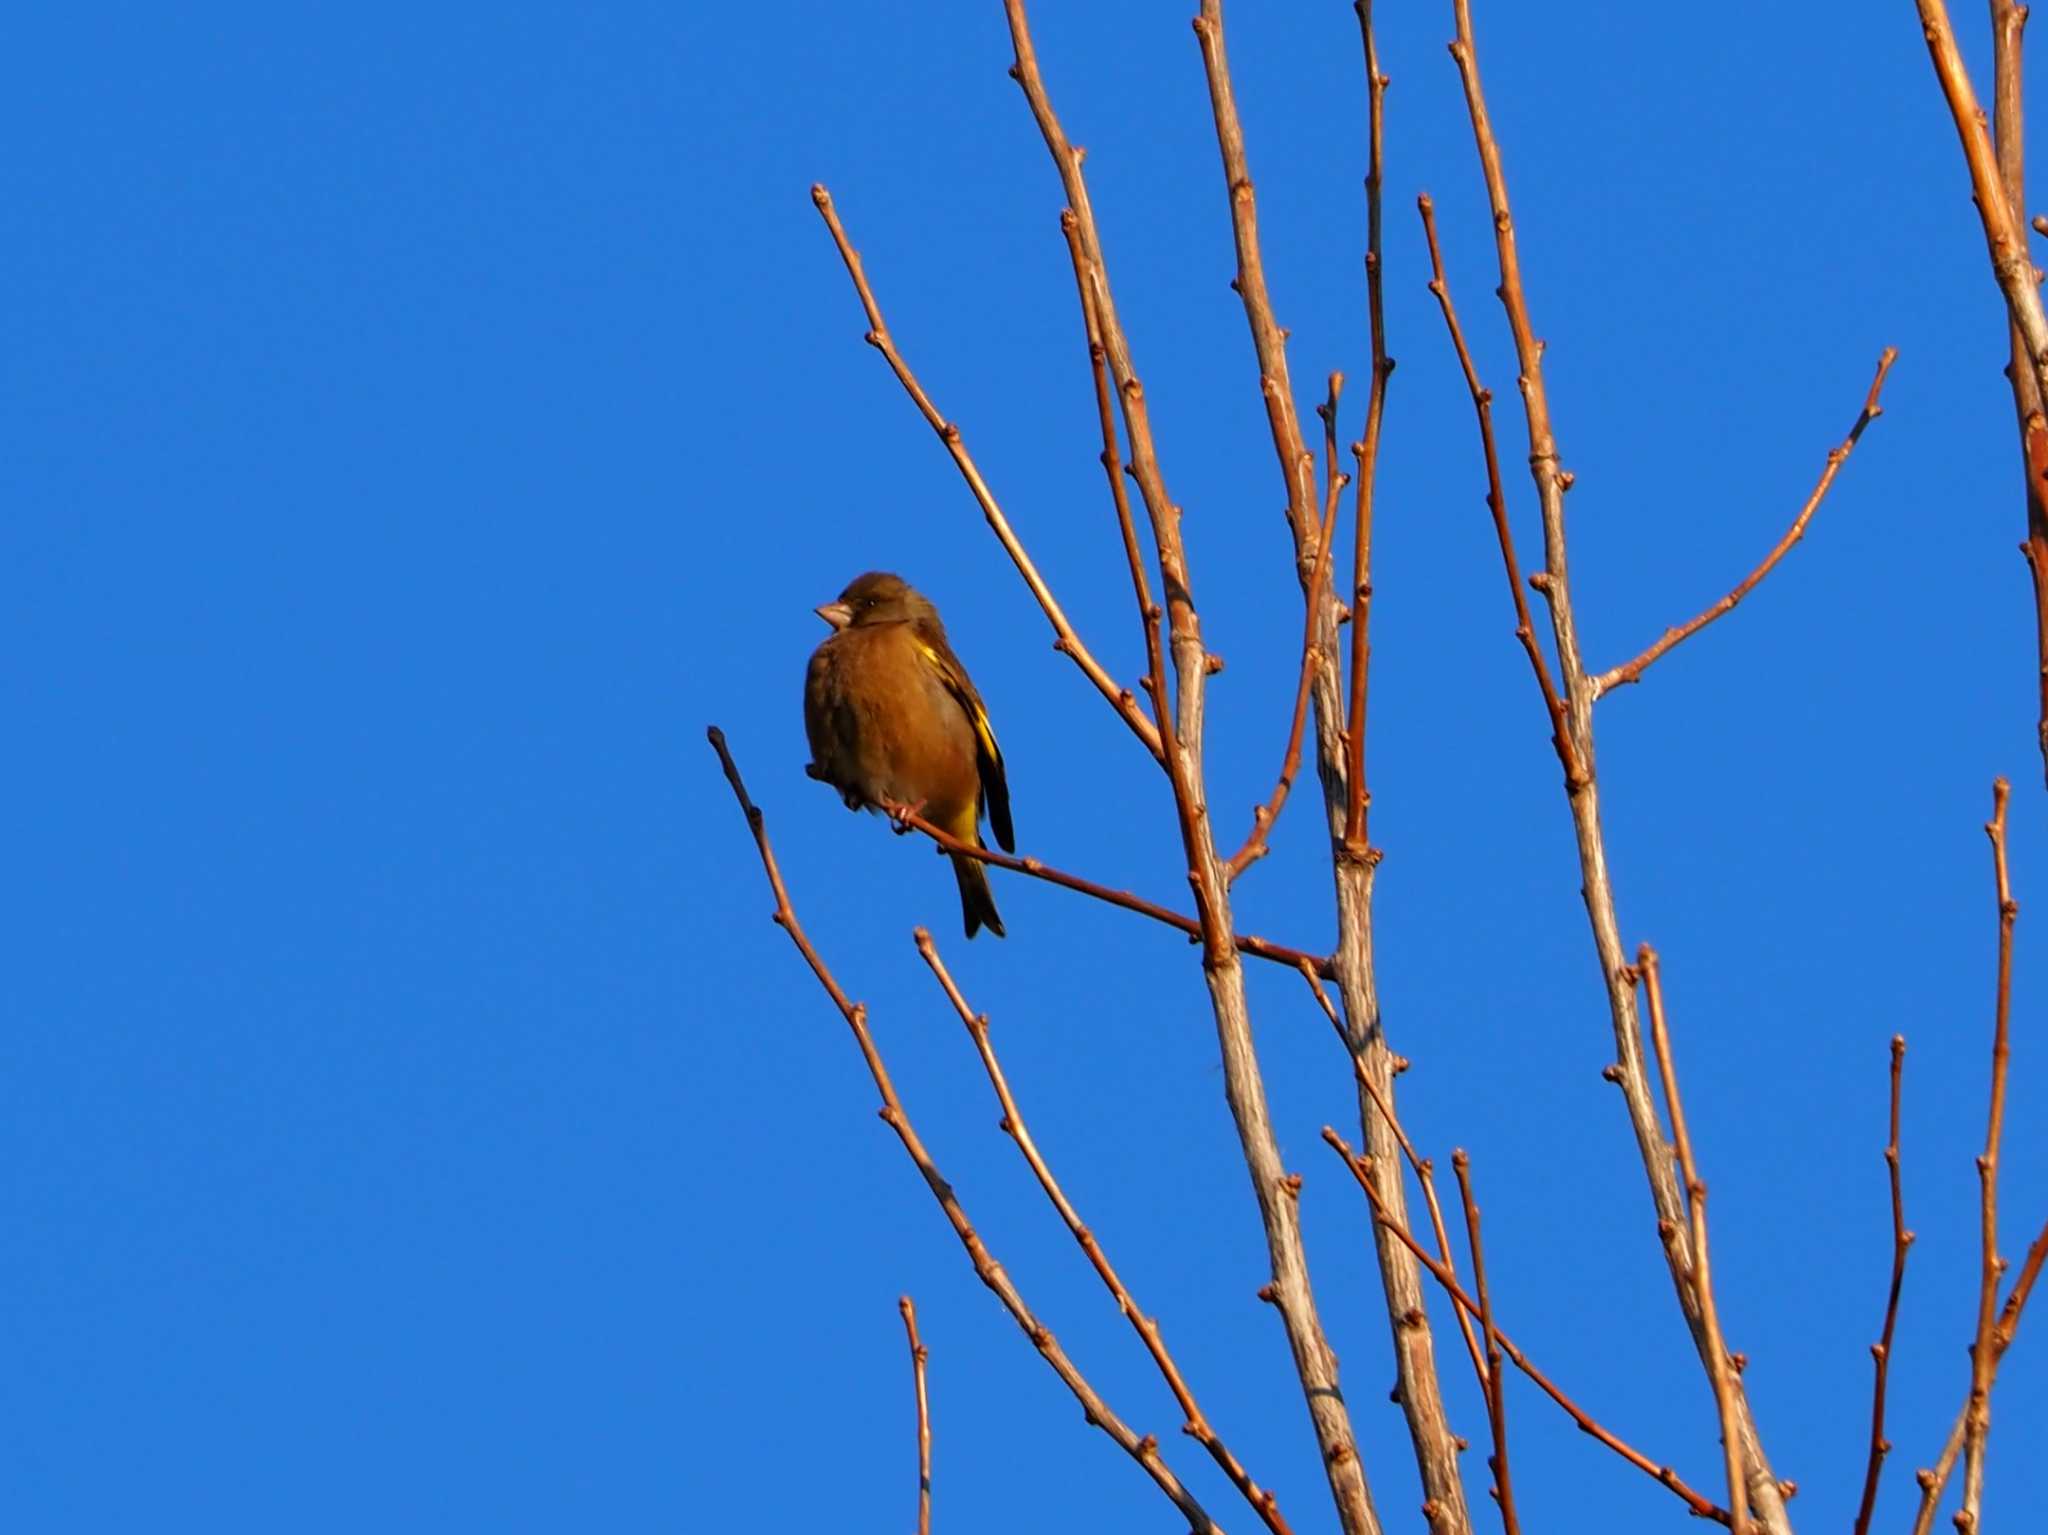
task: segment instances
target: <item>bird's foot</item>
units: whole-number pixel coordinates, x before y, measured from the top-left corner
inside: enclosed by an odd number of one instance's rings
[[[879,802],[879,808],[889,817],[895,834],[902,835],[914,830],[910,819],[920,815],[926,806],[926,800],[921,798],[913,803],[904,803],[885,799]]]

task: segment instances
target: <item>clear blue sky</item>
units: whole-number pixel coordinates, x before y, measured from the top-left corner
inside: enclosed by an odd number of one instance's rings
[[[1092,427],[1057,195],[993,2],[850,7],[39,8],[19,16],[0,72],[0,682],[10,723],[0,1030],[0,1518],[17,1531],[908,1527],[913,1513],[908,1370],[894,1301],[917,1296],[931,1353],[941,1529],[1175,1527],[1153,1488],[1095,1434],[975,1278],[896,1145],[840,1024],[767,918],[769,901],[702,729],[727,730],[777,837],[799,906],[848,987],[869,1004],[913,1115],[1000,1258],[1117,1408],[1181,1469],[1233,1531],[1255,1525],[1178,1429],[1171,1401],[996,1130],[967,1041],[911,951],[928,922],[980,1008],[1042,1142],[1220,1428],[1305,1532],[1330,1526],[1283,1349],[1197,968],[1181,942],[1135,920],[999,875],[1010,938],[962,943],[944,867],[804,778],[798,676],[821,630],[809,609],[873,566],[895,568],[940,602],[1008,748],[1020,849],[1166,899],[1185,897],[1158,775],[1049,645],[1039,617],[861,323],[807,188],[832,186],[902,345],[971,448],[1075,618],[1119,676],[1140,668]],[[1888,1245],[1882,1144],[1886,1039],[1910,1036],[1905,1178],[1916,1230],[1894,1385],[1885,1521],[1896,1525],[1966,1386],[1994,938],[1981,827],[1997,773],[2013,778],[2020,921],[2005,1249],[2016,1259],[2048,1208],[2048,805],[2035,741],[2003,315],[1908,1],[1613,10],[1480,1],[1482,56],[1514,189],[1559,430],[1577,484],[1574,574],[1589,655],[1601,665],[1727,589],[1778,535],[1848,424],[1884,345],[1901,348],[1885,413],[1806,541],[1736,615],[1602,707],[1602,767],[1624,930],[1663,954],[1688,1105],[1711,1189],[1723,1319],[1803,1527],[1846,1528],[1859,1479]],[[1483,205],[1453,70],[1448,6],[1388,7],[1388,313],[1395,353],[1381,493],[1371,750],[1386,1016],[1411,1133],[1471,1149],[1503,1323],[1603,1419],[1704,1488],[1719,1486],[1713,1411],[1662,1269],[1608,1042],[1563,797],[1511,634],[1467,405],[1431,302],[1413,197],[1437,196],[1451,272],[1490,383],[1525,550],[1534,544]],[[1187,5],[1036,7],[1040,52],[1056,100],[1084,145],[1124,316],[1149,388],[1199,597],[1227,659],[1210,692],[1212,799],[1227,835],[1270,786],[1298,638],[1296,602]],[[1363,382],[1363,88],[1349,5],[1238,6],[1230,36],[1281,318],[1305,392],[1332,366]],[[1383,1515],[1416,1528],[1412,1471],[1356,1191],[1316,1139],[1324,1122],[1356,1126],[1342,1059],[1294,980],[1250,978],[1270,1089],[1318,1284]],[[1516,1380],[1516,1478],[1530,1528],[1682,1528],[1684,1511]],[[2020,1338],[1997,1402],[1990,1517],[2006,1529],[2048,1500],[2048,1315]],[[1246,928],[1318,948],[1330,940],[1313,813],[1298,803],[1240,890]],[[1448,1349],[1476,1499],[1485,1419]]]

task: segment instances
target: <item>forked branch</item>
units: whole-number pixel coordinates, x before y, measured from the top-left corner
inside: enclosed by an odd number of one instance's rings
[[[898,824],[911,827],[929,837],[942,851],[979,861],[1084,894],[1112,906],[1140,914],[1182,932],[1195,942],[1204,940],[1201,922],[1125,890],[1117,890],[1042,863],[1036,857],[1019,857],[960,840],[913,811],[901,811],[895,818]],[[1252,935],[1232,933],[1227,940],[1239,953],[1298,968],[1306,963],[1319,975],[1329,975],[1332,961]]]
[[[1377,1535],[1380,1529],[1339,1378],[1337,1359],[1322,1328],[1311,1283],[1297,1200],[1300,1181],[1285,1169],[1271,1118],[1251,1027],[1239,943],[1232,930],[1227,862],[1218,852],[1206,800],[1203,735],[1206,682],[1214,662],[1204,644],[1180,531],[1181,513],[1168,494],[1152,434],[1148,405],[1120,321],[1079,149],[1072,144],[1052,104],[1040,70],[1023,0],[1003,0],[1015,57],[1012,68],[1059,177],[1084,267],[1084,310],[1092,303],[1096,330],[1120,402],[1133,473],[1150,522],[1164,597],[1176,693],[1171,745],[1164,751],[1203,949],[1203,969],[1217,1031],[1228,1104],[1258,1209],[1272,1279],[1261,1291],[1279,1312],[1342,1530],[1348,1535]],[[1313,513],[1312,473],[1290,477],[1290,516],[1299,531]]]
[[[1226,872],[1233,879],[1269,850],[1269,839],[1298,772],[1313,683],[1318,662],[1317,644],[1324,617],[1319,597],[1327,589],[1330,552],[1341,493],[1349,477],[1336,470],[1337,412],[1345,376],[1340,371],[1329,375],[1327,402],[1317,408],[1325,427],[1325,491],[1312,578],[1304,602],[1304,633],[1288,736],[1276,785],[1269,801],[1254,808],[1252,828],[1243,846],[1227,861]],[[1354,611],[1354,623],[1363,621]]]
[[[1879,399],[1887,375],[1897,356],[1896,348],[1887,347],[1883,352],[1859,415],[1844,440],[1829,452],[1822,475],[1787,531],[1756,567],[1726,595],[1682,626],[1667,629],[1658,640],[1631,660],[1590,679],[1596,697],[1612,688],[1637,682],[1648,667],[1679,644],[1735,608],[1804,536],[1806,528],[1865,429],[1883,412]]]
[[[1270,1489],[1259,1486],[1214,1430],[1165,1344],[1157,1319],[1146,1315],[1059,1184],[1031,1134],[996,1055],[987,1014],[975,1014],[943,962],[929,933],[920,927],[914,933],[916,946],[967,1030],[1003,1112],[999,1124],[1024,1157],[1038,1183],[1144,1345],[1184,1415],[1183,1431],[1202,1445],[1274,1535],[1293,1535]]]
[[[1199,1535],[1220,1535],[1220,1528],[1161,1458],[1156,1437],[1133,1432],[1073,1364],[1048,1328],[1033,1314],[1013,1281],[987,1248],[913,1126],[867,1024],[865,1006],[849,998],[807,936],[796,915],[766,833],[763,812],[751,801],[721,729],[712,725],[706,734],[752,833],[776,905],[771,920],[783,928],[847,1024],[882,1100],[880,1115],[897,1136],[968,1255],[975,1270],[1083,1408],[1088,1422],[1098,1427],[1139,1464]]]
[[[1425,194],[1417,202],[1433,269],[1428,289],[1436,297],[1474,405],[1487,477],[1486,501],[1491,515],[1515,616],[1515,636],[1527,656],[1550,723],[1552,742],[1569,786],[1584,777],[1573,747],[1565,706],[1536,637],[1508,515],[1492,418],[1492,392],[1481,382],[1448,286],[1435,220],[1433,200]]]
[[[1655,1462],[1606,1429],[1533,1364],[1507,1334],[1496,1326],[1493,1337],[1506,1357],[1571,1418],[1578,1427],[1679,1497],[1693,1515],[1727,1525],[1730,1515],[1687,1484],[1669,1465]],[[1436,1280],[1461,1313],[1478,1320],[1483,1314],[1480,1302],[1462,1287],[1448,1265],[1427,1253],[1409,1231],[1389,1214],[1373,1178],[1372,1158],[1360,1156],[1332,1128],[1324,1126],[1321,1137],[1341,1157],[1367,1197],[1374,1225],[1398,1241]]]
[[[1548,605],[1561,683],[1562,719],[1546,692],[1565,778],[1584,898],[1607,999],[1616,1059],[1608,1074],[1622,1089],[1680,1310],[1726,1416],[1732,1455],[1738,1456],[1747,1507],[1768,1535],[1792,1535],[1783,1488],[1773,1473],[1740,1381],[1732,1377],[1716,1326],[1702,1305],[1703,1286],[1695,1286],[1688,1202],[1675,1173],[1645,1066],[1634,974],[1624,949],[1600,818],[1593,712],[1596,690],[1583,662],[1569,580],[1565,500],[1573,479],[1561,462],[1543,375],[1544,345],[1535,332],[1526,295],[1501,150],[1488,113],[1474,39],[1469,0],[1452,0],[1457,35],[1449,48],[1460,76],[1492,217],[1500,296],[1515,347],[1528,441],[1528,463],[1538,498],[1546,567],[1531,578]],[[1740,1524],[1744,1511],[1739,1501],[1732,1516]],[[1475,374],[1467,374],[1479,400]]]

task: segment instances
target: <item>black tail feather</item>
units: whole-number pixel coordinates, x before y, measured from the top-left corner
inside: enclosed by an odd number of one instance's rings
[[[966,937],[972,939],[983,925],[997,937],[1006,937],[1004,927],[996,908],[983,865],[979,861],[958,855],[950,855],[961,897]]]

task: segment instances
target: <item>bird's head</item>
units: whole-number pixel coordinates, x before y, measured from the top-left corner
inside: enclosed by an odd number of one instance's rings
[[[939,621],[933,605],[900,577],[888,572],[868,572],[858,577],[846,587],[835,601],[818,607],[815,612],[835,630],[868,625],[904,622],[922,622],[937,628]]]

